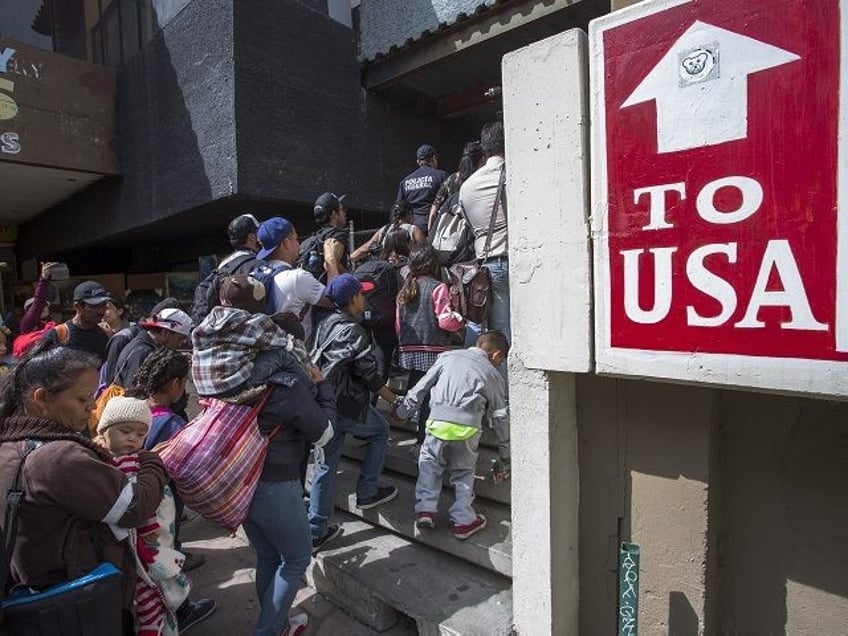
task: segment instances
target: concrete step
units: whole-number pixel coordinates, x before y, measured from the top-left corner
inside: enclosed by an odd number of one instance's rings
[[[511,583],[509,579],[451,557],[436,550],[382,530],[352,515],[339,513],[343,534],[332,542],[314,558],[307,574],[309,583],[352,615],[379,633],[392,629],[404,615],[414,619],[420,636],[506,636],[510,633],[512,618]]]
[[[416,480],[418,473],[417,460],[410,452],[416,440],[415,434],[410,432],[397,429],[392,429],[385,464],[386,469],[409,476]],[[475,492],[479,500],[484,499],[492,500],[506,505],[510,505],[510,483],[494,484],[490,477],[491,462],[498,456],[496,451],[488,448],[480,448],[476,472]],[[361,461],[364,457],[366,445],[349,435],[346,440],[343,452],[344,456]],[[445,478],[445,486],[450,489],[447,474]]]
[[[384,470],[380,484],[395,486],[400,493],[394,500],[372,509],[364,511],[357,508],[355,491],[359,472],[359,462],[343,458],[339,466],[336,484],[336,507],[400,535],[435,548],[502,575],[511,577],[511,520],[509,507],[494,502],[482,500],[475,501],[475,508],[478,513],[486,516],[488,524],[484,530],[464,541],[455,539],[447,512],[453,500],[453,493],[448,489],[442,493],[435,529],[419,531],[415,528],[414,493],[415,481],[405,475]]]

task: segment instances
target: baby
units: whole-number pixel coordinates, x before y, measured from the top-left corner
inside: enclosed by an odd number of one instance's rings
[[[199,396],[214,396],[228,399],[248,389],[265,383],[278,371],[288,372],[311,383],[304,344],[284,331],[266,313],[266,298],[264,285],[253,278],[238,275],[225,278],[220,285],[220,304],[192,331],[193,354],[192,377]],[[215,373],[204,373],[208,369],[214,369]]]
[[[182,572],[185,556],[174,548],[174,538],[171,532],[175,521],[175,503],[170,489],[166,485],[164,495],[155,515],[144,525],[129,531],[110,525],[118,540],[128,537],[137,565],[137,577],[135,591],[135,605],[138,636],[176,636],[178,632],[177,609],[187,600],[190,590],[190,581]],[[129,482],[134,482],[139,469],[138,451],[141,450],[152,421],[152,413],[146,401],[118,395],[106,404],[97,428],[97,441],[113,454],[112,464],[128,476]]]

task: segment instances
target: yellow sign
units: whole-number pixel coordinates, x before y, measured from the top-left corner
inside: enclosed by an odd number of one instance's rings
[[[4,93],[0,92],[0,120],[6,120],[14,118],[18,112],[18,107],[11,95],[6,93],[12,93],[14,89],[14,82],[6,79],[0,78],[0,91],[6,91]]]

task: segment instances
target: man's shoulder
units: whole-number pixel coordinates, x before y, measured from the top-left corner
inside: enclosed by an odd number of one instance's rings
[[[332,332],[333,339],[351,339],[361,337],[367,337],[368,333],[366,329],[345,312],[339,310],[335,310],[327,314],[320,319],[318,324],[325,337]]]

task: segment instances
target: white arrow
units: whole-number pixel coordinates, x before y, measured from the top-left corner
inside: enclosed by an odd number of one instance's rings
[[[623,104],[621,109],[656,99],[658,152],[665,153],[719,144],[747,137],[747,75],[799,60],[801,56],[754,39],[697,20],[672,46]]]

